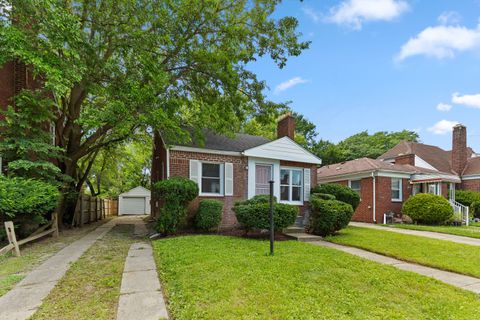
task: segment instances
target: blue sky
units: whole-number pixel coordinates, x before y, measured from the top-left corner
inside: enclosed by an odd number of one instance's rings
[[[277,16],[291,15],[298,18],[303,39],[312,41],[311,47],[298,57],[290,59],[286,67],[280,71],[269,59],[262,59],[250,67],[262,79],[266,80],[269,87],[268,98],[278,102],[292,101],[291,107],[304,115],[316,124],[319,137],[336,142],[366,129],[371,133],[378,131],[417,130],[423,143],[438,145],[446,149],[451,149],[451,126],[458,122],[467,126],[469,145],[480,153],[480,0],[382,0],[306,1],[286,0],[278,9]]]

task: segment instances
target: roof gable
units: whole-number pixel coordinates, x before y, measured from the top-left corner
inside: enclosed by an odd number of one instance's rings
[[[151,192],[151,191],[141,186],[139,186],[121,194],[119,195],[122,196],[150,196]]]
[[[317,164],[321,164],[321,159],[320,159],[311,153],[289,138],[287,136],[282,138],[278,139],[244,151],[244,156],[281,160],[299,162]]]

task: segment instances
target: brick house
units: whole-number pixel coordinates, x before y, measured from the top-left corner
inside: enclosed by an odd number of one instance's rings
[[[269,181],[274,180],[274,194],[280,202],[299,206],[302,215],[305,211],[309,200],[311,186],[316,185],[317,179],[315,173],[317,167],[322,161],[293,141],[295,128],[294,118],[288,114],[278,122],[277,133],[277,139],[272,141],[262,137],[243,134],[237,134],[233,137],[228,137],[205,131],[205,140],[203,145],[195,142],[178,145],[172,145],[158,136],[154,140],[154,157],[152,163],[152,183],[175,176],[188,177],[199,185],[200,193],[196,200],[189,207],[190,216],[194,214],[201,199],[217,199],[224,203],[221,228],[232,228],[238,223],[232,208],[235,202],[247,199],[260,194],[269,194]],[[159,213],[160,202],[152,201],[152,215],[156,217]]]
[[[357,221],[375,223],[383,223],[384,213],[393,212],[400,218],[403,204],[409,196],[419,193],[431,193],[443,196],[448,199],[456,211],[463,214],[466,212],[466,208],[455,202],[455,189],[462,189],[480,191],[480,159],[467,144],[467,137],[466,126],[458,125],[453,128],[452,145],[452,151],[447,151],[435,146],[418,143],[402,141],[377,159],[363,158],[319,168],[317,172],[318,183],[338,183],[347,185],[359,193],[361,202],[354,215],[353,220]]]

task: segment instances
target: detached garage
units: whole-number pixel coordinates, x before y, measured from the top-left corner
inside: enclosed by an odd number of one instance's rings
[[[150,207],[151,191],[143,187],[139,186],[119,195],[118,202],[118,215],[150,215]]]

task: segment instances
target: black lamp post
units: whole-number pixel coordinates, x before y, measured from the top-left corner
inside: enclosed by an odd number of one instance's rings
[[[273,191],[274,181],[269,181],[270,189],[270,218],[269,216],[270,224],[270,255],[273,256],[274,254],[274,206],[274,193]]]

